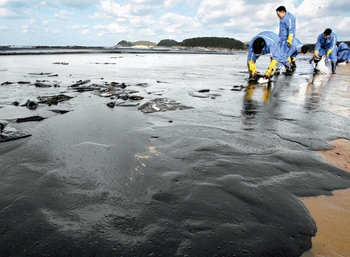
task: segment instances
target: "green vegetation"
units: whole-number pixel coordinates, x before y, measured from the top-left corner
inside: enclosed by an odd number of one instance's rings
[[[140,46],[144,46],[153,47],[157,45],[157,44],[154,43],[149,41],[140,41],[132,42],[124,40],[120,41],[117,45],[117,47],[125,47]]]
[[[117,45],[117,47],[145,46],[152,47],[158,46],[165,47],[199,47],[210,48],[223,49],[246,50],[248,45],[238,40],[232,38],[216,37],[198,37],[196,38],[192,38],[183,40],[182,42],[178,42],[172,39],[165,39],[161,40],[158,44],[148,41],[142,41],[132,42],[124,40],[120,41]]]
[[[148,41],[137,41],[133,43],[135,47],[136,46],[146,46],[153,47],[157,45],[156,43]]]
[[[180,43],[174,40],[170,39],[164,39],[162,40],[157,44],[158,46],[169,47],[179,46]]]
[[[188,47],[198,47],[219,48],[232,49],[239,50],[243,50],[247,49],[247,46],[242,42],[238,40],[232,38],[212,37],[197,37],[199,38],[194,38],[186,39],[181,42],[181,46]]]

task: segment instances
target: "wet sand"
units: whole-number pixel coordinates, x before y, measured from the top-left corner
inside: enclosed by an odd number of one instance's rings
[[[232,56],[198,55],[109,55],[1,56],[0,117],[8,124],[4,130],[10,132],[14,129],[28,133],[31,137],[0,143],[0,256],[238,256],[260,257],[265,256],[297,257],[311,248],[311,238],[316,234],[316,223],[298,197],[330,195],[332,191],[350,187],[350,174],[323,161],[315,151],[330,148],[329,142],[337,138],[350,138],[349,119],[338,115],[325,108],[344,85],[340,80],[341,87],[330,86],[339,77],[321,74],[314,76],[307,57],[300,57],[296,74],[292,76],[279,75],[268,85],[247,84],[246,55],[238,53]],[[27,101],[63,93],[74,98],[54,104],[40,103],[33,111]],[[43,121],[18,123],[15,119],[42,115]],[[149,111],[157,110],[153,113],[143,112],[141,107],[150,102]],[[267,67],[270,59],[261,57],[261,67]],[[38,87],[37,83],[45,83],[52,87]],[[133,99],[123,100],[129,92]],[[84,83],[78,91],[74,85]],[[155,98],[164,110],[154,104]],[[142,96],[144,100],[136,101],[137,96]],[[119,91],[124,82],[128,86]],[[20,106],[12,105],[15,100]],[[21,81],[29,81],[25,86]]]
[[[300,198],[308,209],[315,220],[318,231],[316,235],[312,240],[313,246],[311,250],[303,254],[302,257],[316,257],[327,256],[331,257],[344,256],[350,256],[350,189],[333,191],[333,196],[322,196],[306,198]],[[350,173],[350,141],[345,139],[338,139],[331,142],[333,148],[329,150],[319,151],[324,161],[340,168]],[[341,104],[349,99],[350,93],[348,90],[344,90],[338,88],[340,101],[331,103],[333,104],[328,106],[331,111],[343,116],[350,117],[349,113],[350,109]],[[339,86],[339,82],[344,82],[345,75],[350,75],[350,66],[339,66],[337,73],[342,77],[335,78],[332,85],[335,87]]]

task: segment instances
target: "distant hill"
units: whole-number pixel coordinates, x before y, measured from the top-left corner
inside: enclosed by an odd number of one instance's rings
[[[232,38],[218,37],[198,37],[196,38],[192,38],[183,40],[180,44],[181,46],[188,47],[198,47],[219,48],[232,49],[239,50],[243,50],[247,49],[247,45],[242,42],[238,40]]]
[[[166,47],[196,47],[211,48],[222,49],[247,50],[247,45],[240,41],[233,38],[221,37],[198,37],[196,38],[192,38],[186,39],[181,42],[178,42],[172,39],[165,39],[161,40],[158,44],[148,41],[142,41],[132,42],[124,40],[121,41],[115,46],[120,47],[138,47],[136,46],[145,47],[153,47],[157,46]]]
[[[157,44],[153,42],[147,41],[137,41],[133,43],[135,47],[136,46],[147,46],[152,47],[157,46]]]
[[[118,41],[117,47],[128,47],[139,46],[143,47],[141,46],[152,47],[157,46],[157,44],[153,42],[147,41],[140,41],[132,42],[124,40],[123,40],[119,42]]]
[[[171,47],[178,46],[180,43],[174,40],[170,39],[164,39],[160,41],[160,42],[156,45],[166,47]]]

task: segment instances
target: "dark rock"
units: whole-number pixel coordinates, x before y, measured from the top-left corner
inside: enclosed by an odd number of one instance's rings
[[[51,87],[51,85],[42,83],[40,82],[35,82],[34,86],[35,85],[37,87],[43,88],[47,88]]]
[[[221,95],[219,94],[210,93],[202,94],[204,93],[198,94],[194,92],[190,92],[189,95],[194,97],[201,98],[209,98],[216,99],[214,98]]]
[[[12,105],[17,106],[19,105],[19,102],[17,101],[15,101],[11,103]]]
[[[242,91],[243,88],[244,90],[244,85],[237,85],[233,86],[234,87],[230,90],[233,91]]]
[[[136,84],[136,86],[145,87],[149,86],[148,83],[140,83]]]
[[[52,64],[63,65],[67,65],[70,63],[64,62],[55,62]]]
[[[37,121],[41,121],[45,119],[46,118],[44,118],[40,116],[32,116],[24,118],[19,118],[15,121],[18,123],[28,122]]]
[[[124,101],[129,99],[129,95],[127,94],[123,94],[119,95],[120,100],[121,99],[124,100]]]
[[[62,114],[64,114],[70,112],[70,110],[49,110],[55,113]]]
[[[119,103],[116,103],[116,106],[125,107],[134,107],[139,105],[139,103],[134,103],[123,102]]]
[[[24,104],[20,106],[22,106],[26,107],[31,110],[35,110],[38,106],[38,103],[34,101],[26,100],[28,101]]]
[[[11,82],[7,81],[5,82],[4,82],[0,85],[10,85],[15,83],[13,82]]]
[[[165,98],[156,98],[140,106],[138,109],[145,113],[150,113],[162,111],[167,111],[182,110],[194,108],[192,107],[183,105],[173,100],[169,100]]]
[[[111,108],[114,108],[116,104],[117,103],[113,101],[108,103],[107,102],[107,106]]]
[[[210,92],[210,89],[202,89],[197,91],[200,93],[206,93]]]
[[[62,94],[58,95],[52,96],[46,96],[38,97],[39,101],[39,103],[45,103],[49,105],[55,104],[55,106],[59,102],[67,101],[73,98],[74,97],[72,97]]]
[[[29,73],[29,75],[34,75],[43,76],[47,76],[53,74],[51,73]]]
[[[31,82],[25,81],[20,81],[16,83],[21,85],[25,84],[31,84]]]
[[[1,134],[7,125],[7,123],[5,122],[0,121],[0,132]]]
[[[87,87],[75,87],[72,89],[76,92],[80,92],[78,93],[93,91],[101,89],[98,87],[89,86]]]
[[[144,98],[145,97],[134,95],[132,95],[128,97],[130,98],[128,99],[136,101],[143,100]]]
[[[2,133],[0,133],[0,143],[6,142],[28,137],[32,135],[19,131],[5,131]]]
[[[90,80],[86,80],[82,81],[84,80],[80,80],[70,86],[71,87],[75,87],[86,84],[92,81]]]

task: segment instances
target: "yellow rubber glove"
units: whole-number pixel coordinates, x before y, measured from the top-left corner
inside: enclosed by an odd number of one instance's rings
[[[317,49],[314,53],[314,56],[317,56],[319,52]]]
[[[292,61],[290,57],[288,58],[287,58],[289,63],[291,64]]]
[[[330,49],[328,50],[326,55],[328,56],[332,51],[332,49]]]
[[[271,76],[272,71],[274,70],[278,62],[276,61],[278,60],[272,60],[270,63],[270,64],[267,71],[266,70],[265,77],[269,79]]]
[[[292,57],[292,62],[295,62],[296,60],[296,58],[294,57]]]
[[[257,75],[257,71],[256,66],[254,60],[250,60],[248,63],[249,69],[251,72],[253,77]]]
[[[291,45],[293,38],[293,34],[289,34],[288,37],[287,41],[287,45],[290,49]]]

